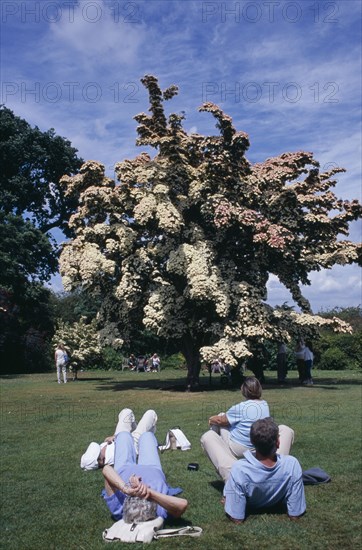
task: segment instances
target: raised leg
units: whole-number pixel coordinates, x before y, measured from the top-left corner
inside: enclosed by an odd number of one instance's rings
[[[221,437],[214,430],[209,430],[202,436],[200,441],[203,449],[206,454],[223,480],[225,483],[230,475],[231,467],[237,459],[233,455],[230,450]]]
[[[121,432],[131,432],[135,429],[136,425],[135,418],[134,414],[132,410],[128,408],[124,408],[119,414],[118,418],[118,422],[114,433],[116,435]]]
[[[137,426],[132,433],[136,450],[138,453],[138,448],[139,442],[141,435],[146,432],[150,432],[155,433],[156,431],[156,426],[158,417],[154,410],[147,410],[142,417],[140,421]]]
[[[290,453],[291,448],[294,441],[294,430],[285,425],[279,425],[279,438],[280,442],[279,444],[279,448],[277,451],[278,454],[283,455],[289,455]]]

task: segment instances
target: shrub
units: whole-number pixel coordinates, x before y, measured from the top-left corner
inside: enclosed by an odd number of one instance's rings
[[[343,370],[354,367],[350,365],[350,360],[346,354],[340,349],[335,347],[331,347],[323,353],[318,368],[322,370]]]
[[[161,368],[162,370],[166,368],[175,368],[173,369],[185,368],[185,360],[184,356],[180,353],[178,353],[165,357],[161,357]]]
[[[338,367],[339,371],[341,368],[356,369],[360,369],[362,365],[362,333],[359,331],[352,334],[333,334],[326,332],[324,332],[319,340],[315,341],[314,351],[315,353],[315,364],[317,368],[324,369],[332,369],[332,367],[324,366],[330,364],[331,362],[335,362],[332,358],[338,354],[341,358],[341,363],[348,366],[342,367]]]
[[[103,370],[121,370],[123,363],[126,359],[120,352],[111,347],[103,347],[101,355],[101,362]]]

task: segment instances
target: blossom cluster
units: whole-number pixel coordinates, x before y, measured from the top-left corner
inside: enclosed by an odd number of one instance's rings
[[[62,343],[70,356],[70,365],[77,368],[84,367],[94,364],[99,360],[101,352],[101,347],[99,337],[96,328],[95,322],[90,323],[86,323],[85,318],[81,318],[79,322],[69,323],[59,322],[59,323],[53,338],[53,344],[55,348],[58,343]]]

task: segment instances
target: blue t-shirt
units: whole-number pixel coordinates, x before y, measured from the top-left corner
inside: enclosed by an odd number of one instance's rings
[[[306,511],[306,505],[301,467],[296,457],[277,455],[277,461],[273,467],[267,467],[258,460],[251,451],[246,451],[243,459],[237,461],[232,467],[230,476],[224,488],[225,504],[225,512],[235,519],[245,519],[245,510],[247,505],[255,509],[273,506],[280,503],[285,503],[289,516],[300,516]]]
[[[155,490],[163,494],[170,495],[175,495],[180,493],[183,489],[169,487],[167,483],[163,471],[154,466],[134,464],[121,466],[123,467],[117,471],[126,484],[133,474],[140,476],[145,484]],[[111,496],[108,497],[104,489],[102,495],[114,519],[118,520],[122,518],[123,508],[123,503],[126,497],[126,495],[119,490]],[[159,505],[157,505],[157,515],[165,518],[168,516],[167,511]]]
[[[267,402],[264,400],[247,400],[231,407],[226,413],[227,418],[230,425],[230,436],[231,440],[249,448],[253,447],[250,440],[250,430],[253,423],[257,420],[265,418],[270,416],[269,408]]]

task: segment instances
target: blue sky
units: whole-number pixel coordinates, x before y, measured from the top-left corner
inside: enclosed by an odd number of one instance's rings
[[[116,0],[1,0],[1,100],[18,115],[44,130],[53,127],[57,133],[70,139],[83,158],[98,160],[105,164],[110,176],[117,161],[133,157],[141,151],[135,147],[136,124],[132,117],[148,108],[147,95],[139,80],[145,74],[156,74],[163,88],[177,83],[181,93],[168,105],[171,111],[186,113],[185,129],[202,133],[215,133],[214,120],[209,114],[197,112],[204,100],[217,103],[231,116],[237,129],[248,133],[251,143],[247,156],[254,163],[287,151],[302,150],[312,151],[323,167],[344,166],[348,172],[340,176],[335,190],[338,197],[361,199],[361,0],[325,1],[306,0],[292,1],[193,1],[153,0],[124,2]],[[362,303],[361,270],[355,266],[337,267],[310,275],[312,285],[304,290],[315,311],[338,306],[356,306]],[[293,304],[289,294],[273,276],[269,282],[269,300],[272,305],[286,301]],[[361,241],[361,223],[351,224],[350,240]],[[59,277],[52,281],[54,288],[59,288]]]

